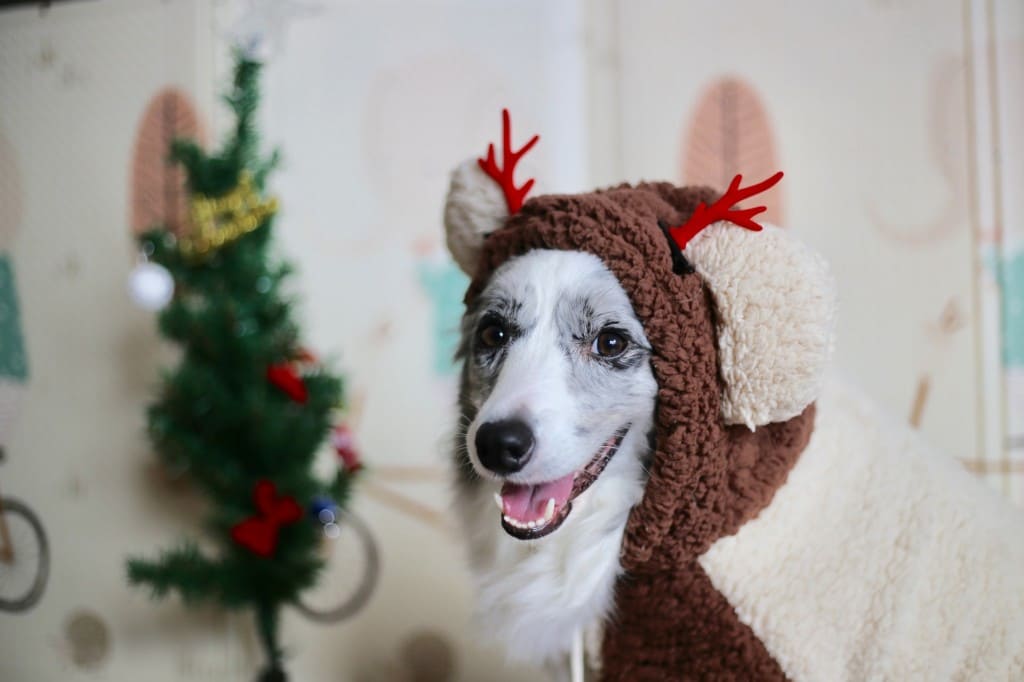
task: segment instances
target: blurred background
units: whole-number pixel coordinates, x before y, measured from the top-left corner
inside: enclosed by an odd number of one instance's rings
[[[156,462],[145,436],[145,407],[175,351],[158,337],[153,314],[132,305],[125,285],[137,259],[135,237],[154,218],[148,173],[160,171],[166,108],[175,110],[175,131],[217,141],[230,119],[218,98],[229,76],[231,43],[257,35],[266,60],[262,132],[284,157],[270,188],[281,201],[276,248],[296,264],[300,319],[310,346],[348,377],[349,422],[368,469],[352,505],[370,526],[382,558],[378,591],[356,618],[326,628],[287,612],[283,629],[293,677],[300,680],[517,680],[534,673],[508,666],[468,621],[470,597],[458,533],[447,509],[447,443],[454,419],[455,368],[451,360],[465,279],[444,251],[440,214],[449,170],[499,135],[501,106],[511,108],[517,141],[537,131],[543,138],[519,177],[537,177],[539,191],[575,191],[642,178],[725,185],[736,171],[756,179],[782,168],[787,177],[768,199],[771,220],[797,233],[829,257],[841,288],[838,367],[890,411],[1012,500],[1024,505],[1024,91],[1024,5],[1017,0],[865,0],[764,2],[760,0],[519,0],[85,0],[0,7],[0,446],[0,490],[32,505],[49,535],[51,571],[44,598],[26,614],[0,613],[0,680],[249,680],[259,663],[248,617],[184,609],[176,599],[155,605],[124,583],[124,558],[196,531],[203,500]],[[327,570],[342,584],[354,570],[343,550]]]

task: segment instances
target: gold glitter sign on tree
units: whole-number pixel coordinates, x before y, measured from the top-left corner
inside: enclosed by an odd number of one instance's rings
[[[179,248],[186,257],[201,258],[229,243],[254,230],[278,210],[277,198],[262,199],[253,187],[251,175],[243,171],[235,188],[223,195],[215,197],[198,194],[190,201],[190,234],[180,239]]]

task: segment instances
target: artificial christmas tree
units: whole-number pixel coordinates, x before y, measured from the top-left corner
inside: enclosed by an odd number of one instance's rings
[[[278,629],[281,607],[298,601],[300,593],[313,585],[322,566],[319,550],[325,531],[318,518],[326,507],[342,508],[358,467],[347,462],[329,484],[312,475],[313,456],[335,427],[334,413],[342,397],[342,381],[323,368],[302,346],[291,303],[280,287],[291,269],[267,254],[277,202],[264,194],[265,181],[277,155],[260,156],[254,124],[260,64],[240,54],[236,58],[233,87],[226,99],[237,119],[234,128],[219,153],[207,154],[191,141],[175,141],[170,156],[186,170],[190,209],[187,227],[178,234],[158,228],[140,238],[147,268],[164,267],[173,279],[173,291],[140,298],[165,303],[159,319],[162,334],[183,348],[179,366],[164,375],[157,400],[148,410],[149,435],[159,456],[172,470],[184,470],[210,500],[209,534],[217,548],[212,552],[190,540],[152,560],[132,559],[127,563],[130,582],[149,587],[158,598],[175,591],[187,602],[215,602],[229,608],[252,608],[268,662],[260,680],[285,680]]]

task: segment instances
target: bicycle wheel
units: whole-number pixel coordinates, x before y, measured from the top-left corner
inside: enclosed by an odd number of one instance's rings
[[[13,556],[11,561],[0,561],[0,611],[19,612],[32,608],[42,596],[49,575],[49,557],[48,542],[43,526],[34,512],[20,501],[10,498],[1,498],[0,509],[8,528]]]
[[[340,511],[339,525],[343,530],[337,538],[326,538],[327,564],[316,587],[301,596],[294,604],[298,611],[311,620],[322,623],[334,623],[347,619],[362,609],[374,591],[379,575],[380,560],[378,547],[367,524],[351,511]],[[338,573],[338,566],[350,566],[358,556],[347,550],[344,545],[350,544],[353,539],[361,545],[363,564],[359,579],[354,588],[343,585],[351,576]],[[344,529],[349,529],[354,532],[347,539]],[[348,595],[339,598],[339,593]]]

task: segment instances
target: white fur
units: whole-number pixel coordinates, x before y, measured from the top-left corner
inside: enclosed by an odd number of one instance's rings
[[[818,396],[833,346],[836,289],[826,263],[817,253],[779,228],[768,225],[760,232],[753,232],[722,221],[706,228],[689,243],[684,253],[710,287],[716,306],[720,370],[724,382],[722,408],[725,423],[744,424],[750,428],[787,420],[801,413]]]
[[[632,431],[599,480],[573,503],[574,510],[561,527],[547,537],[532,542],[513,539],[502,530],[492,496],[501,487],[496,484],[486,486],[477,493],[458,498],[457,511],[466,528],[476,597],[474,619],[479,635],[501,643],[510,659],[537,664],[556,664],[569,655],[574,631],[598,631],[611,609],[615,581],[621,573],[619,551],[629,511],[640,500],[643,490],[640,461],[629,451],[644,447],[642,435]],[[600,641],[598,637],[590,636],[588,642]]]
[[[619,550],[629,511],[642,498],[644,474],[641,459],[645,454],[657,387],[649,366],[632,371],[629,390],[602,398],[608,405],[584,407],[583,396],[573,394],[568,384],[570,361],[559,345],[557,307],[583,288],[606,309],[620,310],[632,320],[620,319],[646,344],[625,292],[597,257],[577,252],[537,250],[509,262],[493,276],[487,291],[501,292],[522,302],[521,316],[529,322],[529,331],[510,348],[498,379],[467,432],[466,445],[475,470],[486,481],[475,490],[463,489],[457,499],[458,516],[465,524],[477,597],[475,613],[479,633],[501,642],[511,659],[550,664],[568,655],[575,631],[597,627],[609,614],[615,581],[620,572]],[[633,424],[617,452],[596,482],[573,502],[573,511],[559,529],[535,542],[512,538],[502,529],[493,496],[502,486],[493,474],[482,467],[472,442],[479,424],[511,417],[527,418],[537,441],[535,453],[524,470],[508,478],[520,482],[550,481],[583,468],[622,423]],[[576,433],[576,424],[586,425],[586,434]]]
[[[475,273],[480,248],[484,235],[501,227],[508,215],[506,200],[501,189],[480,167],[476,159],[470,159],[458,166],[451,174],[450,185],[445,207],[444,217],[447,245],[452,255],[463,271],[472,277]]]
[[[1012,508],[946,456],[931,451],[905,426],[891,424],[864,400],[835,385],[820,399],[813,438],[770,506],[733,536],[721,539],[699,560],[704,569],[792,680],[1024,680],[1024,515]]]

